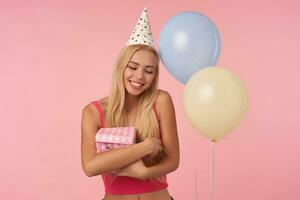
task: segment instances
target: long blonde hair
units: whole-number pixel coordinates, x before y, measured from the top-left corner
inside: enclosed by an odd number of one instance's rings
[[[144,45],[129,45],[122,49],[120,53],[116,62],[114,71],[113,76],[112,85],[108,101],[107,108],[106,119],[106,123],[108,127],[118,127],[127,126],[126,121],[126,117],[124,112],[125,102],[125,92],[124,79],[123,75],[126,67],[128,63],[132,57],[134,53],[140,50],[147,50],[153,52],[153,53],[159,61],[159,56],[156,50],[150,46]],[[152,83],[150,87],[140,95],[138,105],[138,110],[136,119],[135,123],[135,127],[137,131],[137,141],[143,141],[147,137],[158,137],[158,125],[155,114],[153,111],[153,106],[157,97],[158,93],[158,82],[159,70],[157,69]]]
[[[122,49],[116,61],[113,76],[111,89],[106,109],[106,123],[108,127],[120,127],[127,126],[125,112],[124,108],[125,106],[125,97],[126,93],[124,83],[124,77],[123,75],[128,63],[136,52],[140,50],[146,50],[152,52],[155,56],[159,63],[159,55],[157,51],[152,47],[145,45],[129,45]],[[159,68],[157,68],[153,81],[150,87],[139,96],[138,106],[136,119],[135,123],[135,127],[137,132],[137,142],[141,142],[148,137],[155,137],[159,138],[159,125],[157,120],[156,115],[153,109],[154,104],[158,95],[158,86]],[[146,165],[149,166],[153,165],[161,160],[165,155],[164,149],[159,155],[153,158],[145,157],[143,160]]]

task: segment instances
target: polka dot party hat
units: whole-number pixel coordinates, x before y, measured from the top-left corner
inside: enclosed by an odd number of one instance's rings
[[[153,40],[151,28],[150,21],[148,17],[148,12],[146,7],[145,7],[129,39],[127,43],[127,45],[142,44],[150,46],[153,46]]]

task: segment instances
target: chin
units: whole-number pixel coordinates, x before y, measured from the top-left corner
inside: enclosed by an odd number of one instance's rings
[[[144,92],[145,91],[138,91],[140,92],[129,90],[126,89],[126,93],[129,95],[134,96],[138,96]]]
[[[145,92],[146,91],[148,90],[146,89],[145,89],[138,91],[132,90],[130,87],[129,91],[127,88],[125,89],[127,94],[133,96],[139,96]]]

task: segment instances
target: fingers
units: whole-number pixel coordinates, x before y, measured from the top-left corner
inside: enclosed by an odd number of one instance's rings
[[[147,138],[143,141],[145,141],[151,144],[150,147],[151,145],[151,151],[150,155],[156,156],[154,155],[158,154],[159,150],[160,152],[162,148],[162,143],[160,139],[156,138]]]

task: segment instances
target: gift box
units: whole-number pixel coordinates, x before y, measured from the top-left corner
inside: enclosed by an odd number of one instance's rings
[[[102,152],[109,151],[107,150],[115,149],[127,146],[127,145],[134,144],[136,140],[136,132],[135,127],[116,127],[112,128],[100,128],[96,135],[96,143],[97,153]]]

